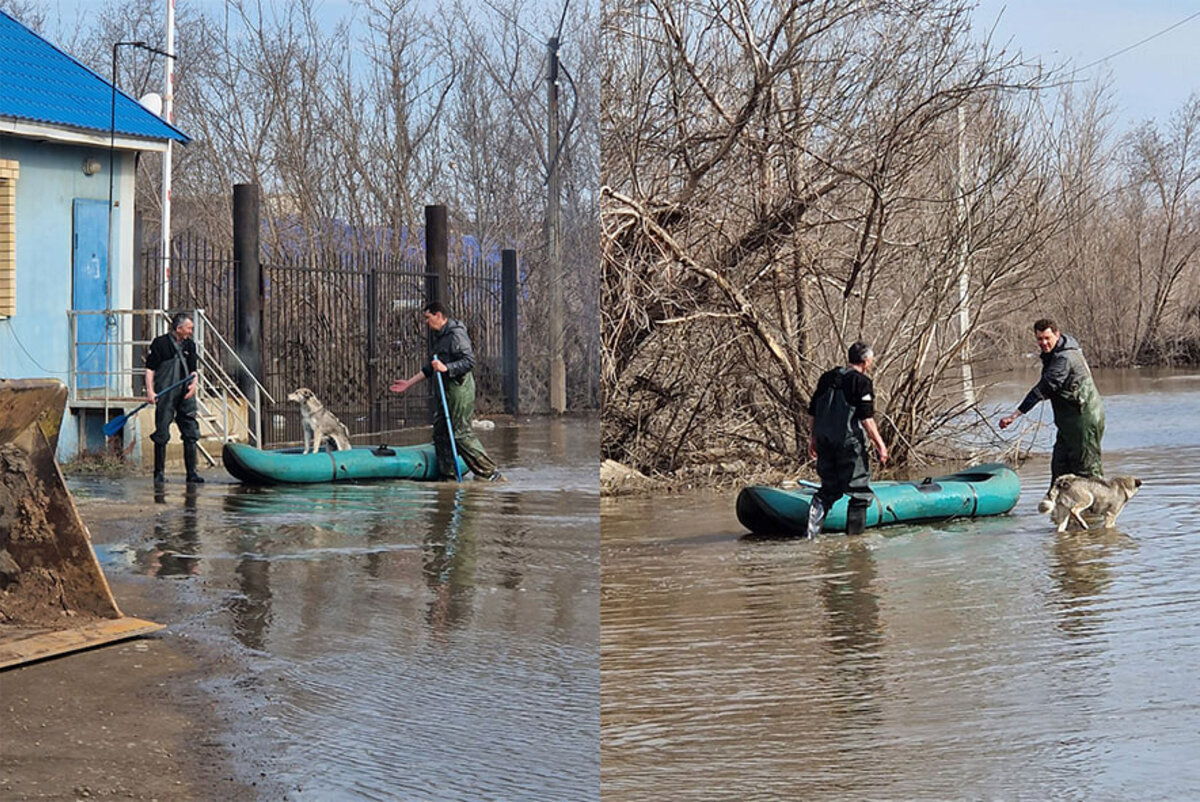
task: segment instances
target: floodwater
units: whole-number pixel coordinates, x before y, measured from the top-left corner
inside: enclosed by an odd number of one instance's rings
[[[187,620],[170,622],[170,633],[234,655],[245,667],[213,682],[211,690],[239,731],[225,734],[230,749],[271,767],[271,777],[246,777],[304,799],[595,799],[599,793],[599,569],[598,421],[568,419],[525,422],[484,433],[483,440],[510,480],[508,484],[403,482],[246,488],[209,471],[207,484],[194,490],[171,483],[161,496],[161,512],[130,533],[129,543],[97,547],[108,573],[131,570],[171,584],[192,612]],[[151,493],[149,479],[72,481],[75,493],[140,501]]]
[[[980,520],[884,528],[855,538],[828,534],[815,540],[746,540],[734,514],[734,493],[700,493],[649,500],[602,500],[602,787],[605,800],[842,799],[1200,799],[1200,472],[1200,375],[1171,372],[1096,372],[1107,410],[1105,472],[1137,474],[1146,482],[1112,529],[1057,533],[1035,507],[1048,482],[1052,413],[1031,414],[1018,434],[1035,454],[1020,470],[1024,492],[1013,514]],[[1038,376],[1025,372],[996,391],[1008,412]]]

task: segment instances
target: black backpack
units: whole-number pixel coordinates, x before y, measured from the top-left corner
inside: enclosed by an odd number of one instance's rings
[[[815,399],[814,407],[815,411],[813,431],[818,446],[833,447],[840,447],[857,434],[853,425],[855,409],[846,399],[843,389],[843,382],[850,369],[839,366],[831,383],[824,393]]]

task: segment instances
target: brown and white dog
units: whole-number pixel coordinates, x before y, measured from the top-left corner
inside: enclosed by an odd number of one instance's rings
[[[1139,490],[1142,483],[1141,479],[1132,476],[1100,477],[1083,477],[1072,474],[1066,474],[1057,478],[1038,507],[1040,513],[1049,513],[1056,524],[1058,532],[1064,532],[1072,518],[1085,529],[1089,528],[1081,515],[1086,511],[1096,515],[1104,515],[1104,527],[1112,527],[1117,517],[1128,502]]]
[[[287,396],[288,400],[300,403],[304,438],[304,453],[316,453],[327,439],[333,440],[336,450],[347,450],[352,447],[347,427],[334,415],[326,407],[315,395],[312,390],[306,387],[302,387]]]

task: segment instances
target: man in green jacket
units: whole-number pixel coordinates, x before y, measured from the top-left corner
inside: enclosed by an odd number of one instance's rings
[[[493,481],[503,481],[503,477],[472,430],[471,422],[474,416],[475,386],[473,377],[474,355],[472,345],[464,325],[457,320],[449,319],[444,305],[435,301],[426,305],[423,312],[425,321],[434,334],[431,361],[409,379],[397,379],[389,386],[392,392],[401,393],[438,372],[442,375],[451,427],[447,426],[441,403],[435,404],[434,438],[440,480],[453,479],[457,476],[449,436],[450,427],[458,453],[477,478]]]
[[[1012,424],[1019,415],[1026,414],[1039,402],[1049,399],[1053,409],[1057,435],[1053,448],[1051,466],[1051,485],[1058,476],[1069,473],[1081,476],[1103,476],[1101,446],[1105,425],[1105,415],[1102,400],[1095,386],[1090,369],[1077,341],[1068,334],[1061,333],[1053,320],[1043,318],[1035,322],[1033,328],[1041,352],[1042,368],[1041,378],[1020,404],[1016,412],[1001,419],[999,423],[1001,430]]]

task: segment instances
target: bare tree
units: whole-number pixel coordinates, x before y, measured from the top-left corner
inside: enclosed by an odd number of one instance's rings
[[[563,288],[567,322],[565,336],[569,406],[594,408],[598,404],[599,340],[599,232],[596,188],[599,182],[599,35],[588,3],[556,5],[516,1],[503,5],[490,4],[491,13],[483,16],[459,3],[442,30],[448,51],[460,54],[461,76],[445,116],[446,151],[449,157],[448,190],[464,230],[473,235],[484,250],[520,246],[523,288],[521,350],[525,386],[538,388],[537,407],[547,407],[548,331],[545,302],[551,287],[542,231],[548,195],[547,178],[551,158],[556,158],[563,186]],[[556,32],[562,36],[563,94],[562,151],[551,155],[546,138],[547,105],[546,96],[547,42]]]
[[[640,4],[615,4],[608,23],[609,58],[604,98],[605,184],[604,355],[605,455],[657,470],[675,470],[686,458],[749,446],[756,455],[802,461],[808,421],[801,410],[820,370],[845,359],[846,345],[862,336],[877,344],[886,434],[898,459],[919,458],[964,410],[961,397],[944,393],[946,376],[960,364],[967,342],[1009,312],[999,297],[1039,280],[1034,257],[1062,221],[1050,202],[1048,173],[1025,105],[1037,81],[1011,59],[968,43],[966,5],[954,2],[891,3],[691,4],[655,0]],[[970,305],[969,325],[963,331],[948,322],[964,302]],[[969,165],[946,160],[964,135]],[[959,293],[962,271],[969,271],[970,294]],[[957,190],[956,172],[970,175],[965,190]],[[960,107],[970,122],[963,134],[957,123]],[[704,422],[680,428],[680,419]]]
[[[0,10],[8,14],[32,30],[44,34],[47,21],[47,12],[43,4],[35,0],[0,0]]]
[[[1131,227],[1132,263],[1138,279],[1138,308],[1132,327],[1131,354],[1136,362],[1173,361],[1177,344],[1169,334],[1170,319],[1180,320],[1187,312],[1179,310],[1178,290],[1187,277],[1194,286],[1197,273],[1197,255],[1200,248],[1200,96],[1193,95],[1172,117],[1163,135],[1154,123],[1146,123],[1131,135],[1127,156],[1128,183],[1121,210]]]
[[[331,165],[341,173],[343,191],[359,214],[370,214],[359,225],[386,226],[395,245],[403,232],[421,218],[423,205],[432,201],[442,181],[445,159],[439,152],[445,106],[456,84],[461,66],[459,57],[438,40],[437,32],[412,0],[368,0],[362,4],[366,29],[354,48],[348,40],[343,46],[346,54],[334,82],[335,92],[328,105],[333,111],[323,122],[338,139],[338,151]],[[360,52],[357,63],[351,54]]]
[[[1053,148],[1056,160],[1056,192],[1068,225],[1045,248],[1045,271],[1054,283],[1038,300],[1045,310],[1083,338],[1093,364],[1121,366],[1194,360],[1200,351],[1193,311],[1200,274],[1195,265],[1198,246],[1196,204],[1199,171],[1196,158],[1197,102],[1192,98],[1172,118],[1164,134],[1152,120],[1118,139],[1112,136],[1106,86],[1101,81],[1079,96],[1072,91],[1063,92]]]
[[[1034,318],[1050,315],[1086,342],[1089,356],[1095,363],[1111,362],[1116,354],[1127,351],[1127,328],[1119,324],[1132,307],[1126,302],[1133,297],[1132,284],[1121,292],[1111,293],[1113,281],[1124,283],[1128,275],[1116,269],[1120,259],[1113,246],[1117,234],[1112,227],[1115,196],[1113,187],[1120,177],[1117,149],[1113,140],[1108,83],[1103,77],[1083,90],[1068,85],[1060,91],[1055,114],[1050,119],[1056,200],[1068,222],[1046,249],[1044,257],[1045,274],[1053,279],[1053,287],[1030,298],[1040,305],[1040,312],[1023,315],[1018,326],[1021,338],[1028,342],[1028,327]],[[1110,294],[1117,296],[1106,302],[1101,299]]]

